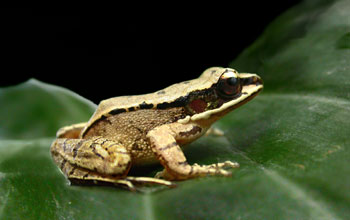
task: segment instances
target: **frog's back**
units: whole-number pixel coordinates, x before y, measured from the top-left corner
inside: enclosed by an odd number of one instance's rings
[[[226,69],[219,67],[214,67],[206,70],[199,78],[192,80],[186,81],[172,85],[166,88],[153,93],[141,95],[126,96],[116,97],[104,100],[99,105],[96,111],[90,120],[87,126],[89,126],[97,120],[106,117],[124,112],[128,112],[137,110],[142,109],[164,109],[183,106],[189,94],[194,91],[205,89],[213,85],[214,82],[215,84],[222,73]]]

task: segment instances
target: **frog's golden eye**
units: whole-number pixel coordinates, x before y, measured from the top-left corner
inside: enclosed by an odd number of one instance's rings
[[[236,73],[231,71],[226,71],[226,72],[222,74],[218,82],[217,87],[217,91],[220,97],[221,96],[223,98],[232,98],[239,94],[241,92],[242,88],[241,84],[240,79]]]

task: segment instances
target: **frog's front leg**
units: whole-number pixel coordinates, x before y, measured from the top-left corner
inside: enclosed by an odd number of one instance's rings
[[[186,158],[179,145],[186,140],[191,139],[195,139],[203,134],[202,128],[195,124],[189,124],[174,123],[163,125],[152,130],[147,135],[151,144],[153,152],[155,153],[160,162],[166,169],[155,177],[162,177],[169,180],[182,180],[209,175],[215,175],[230,176],[232,173],[223,168],[234,168],[239,167],[238,163],[227,161],[220,163],[208,165],[200,165],[196,164],[190,165],[187,162]]]
[[[144,184],[144,183],[165,185],[170,186],[175,186],[171,182],[154,178],[144,177],[131,177],[127,176],[129,170],[131,166],[131,157],[124,146],[120,144],[102,137],[92,137],[94,138],[84,139],[58,138],[51,146],[51,154],[54,160],[57,165],[72,183],[84,184],[91,183],[109,183],[125,185],[129,190],[135,190],[133,183]]]

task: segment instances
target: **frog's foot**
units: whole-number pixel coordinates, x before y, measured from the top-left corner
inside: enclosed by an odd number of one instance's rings
[[[218,171],[226,171],[226,172],[223,172],[223,174],[227,172],[228,171],[224,170],[224,168],[239,168],[239,163],[230,161],[224,161],[226,162],[219,163],[208,165],[199,165],[195,163],[193,166],[197,166],[207,169],[216,169]]]
[[[234,168],[238,168],[239,164],[236,162],[228,161],[224,161],[226,162],[207,165],[203,165],[193,164],[192,166],[188,165],[190,167],[190,171],[185,175],[179,175],[169,172],[165,169],[163,171],[159,172],[155,175],[155,178],[162,178],[170,180],[183,180],[196,177],[209,176],[229,176],[233,173],[230,172],[225,169]]]

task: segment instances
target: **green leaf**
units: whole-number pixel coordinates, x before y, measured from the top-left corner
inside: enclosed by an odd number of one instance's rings
[[[95,107],[92,103],[64,89],[32,80],[17,87],[0,89],[0,219],[350,219],[350,168],[349,164],[350,152],[350,49],[349,45],[350,25],[350,1],[334,1],[308,0],[289,10],[273,22],[252,46],[245,50],[230,66],[242,72],[257,72],[265,81],[265,90],[257,98],[228,115],[215,125],[225,131],[224,137],[204,137],[187,147],[186,154],[190,163],[208,164],[226,160],[238,161],[241,166],[230,178],[210,177],[179,182],[177,188],[145,187],[142,193],[133,193],[118,188],[95,186],[90,187],[70,186],[51,160],[49,152],[50,145],[58,128],[64,125],[88,120]],[[140,174],[149,176],[162,167],[146,167]]]
[[[88,120],[96,107],[93,103],[63,88],[42,83],[34,79],[32,79],[27,82],[16,87],[4,88],[0,88],[0,104],[2,107],[0,110],[0,139],[28,139],[47,137],[54,137],[57,130],[57,128],[74,123],[81,122]]]

